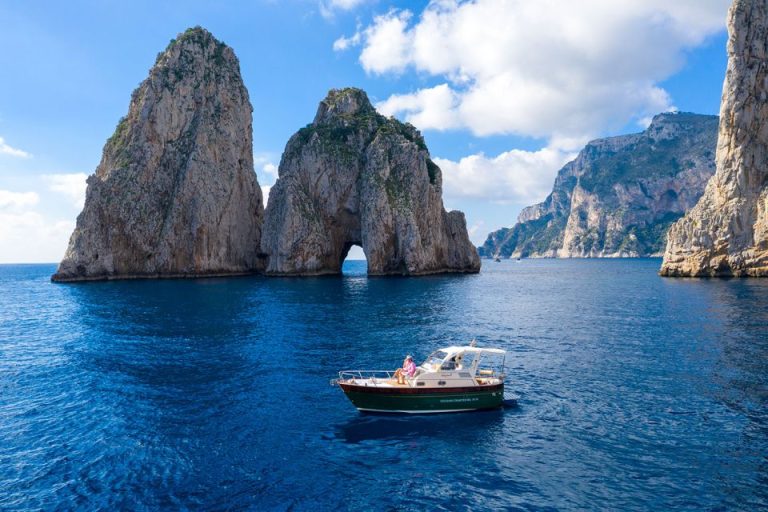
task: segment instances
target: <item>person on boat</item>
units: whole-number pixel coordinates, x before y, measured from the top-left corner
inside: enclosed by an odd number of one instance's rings
[[[395,376],[397,379],[398,384],[405,385],[405,377],[413,377],[416,372],[416,366],[411,355],[407,355],[403,363],[402,367],[397,369],[395,373]]]

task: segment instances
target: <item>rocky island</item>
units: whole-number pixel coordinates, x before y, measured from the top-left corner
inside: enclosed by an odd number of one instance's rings
[[[263,211],[262,193],[253,168],[252,143],[252,109],[234,52],[204,29],[197,27],[178,35],[158,57],[148,76],[132,94],[129,110],[105,145],[101,161],[94,174],[89,177],[84,209],[79,216],[65,256],[52,280],[71,281],[98,279],[222,275],[249,273],[263,269],[265,263],[258,257]]]
[[[718,117],[684,113],[663,113],[654,117],[650,125],[644,132],[592,141],[583,149],[575,160],[565,165],[558,173],[551,194],[541,203],[525,208],[519,215],[517,225],[492,232],[479,250],[482,257],[631,257],[660,255],[664,247],[669,226],[691,208],[701,196],[707,181],[713,174],[718,121]]]
[[[464,214],[457,211],[446,212],[443,206],[441,170],[431,159],[423,138],[413,126],[377,114],[363,90],[349,88],[331,91],[320,104],[313,122],[293,135],[287,144],[279,166],[279,178],[271,190],[265,218],[261,249],[269,258],[267,275],[312,275],[340,273],[342,263],[352,245],[360,245],[366,254],[369,275],[418,275],[448,272],[479,272],[480,262],[476,249],[469,240]]]
[[[671,228],[660,273],[664,276],[702,277],[707,276],[768,276],[768,6],[764,0],[734,0],[728,15],[728,66],[723,91],[716,161],[717,169],[700,201],[688,214]]]

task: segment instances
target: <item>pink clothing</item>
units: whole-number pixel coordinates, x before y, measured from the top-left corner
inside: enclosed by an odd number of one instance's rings
[[[409,377],[413,377],[415,374],[416,370],[416,366],[413,360],[407,360],[404,365],[403,369],[405,374]]]

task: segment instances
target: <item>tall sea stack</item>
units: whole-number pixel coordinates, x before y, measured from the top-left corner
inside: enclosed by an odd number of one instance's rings
[[[768,4],[763,0],[734,0],[728,15],[728,65],[722,100],[715,174],[708,183],[704,195],[693,209],[670,229],[660,275],[693,277],[714,276],[768,276]]]
[[[93,175],[89,177],[84,209],[79,216],[65,256],[52,280],[56,281],[240,274],[261,270],[265,266],[258,256],[263,214],[262,196],[253,167],[252,144],[252,108],[240,74],[239,63],[233,51],[202,28],[196,27],[178,35],[158,57],[147,78],[132,94],[129,110],[105,145],[101,161]]]
[[[377,113],[364,92],[358,89],[332,90],[320,104],[313,122],[291,137],[286,146],[279,168],[279,179],[271,190],[266,212],[261,249],[269,256],[268,275],[304,275],[337,274],[352,244],[362,246],[367,258],[369,275],[416,275],[447,272],[478,272],[480,267],[479,255],[469,240],[463,213],[457,211],[447,212],[443,209],[441,169],[431,160],[422,135],[413,127]]]

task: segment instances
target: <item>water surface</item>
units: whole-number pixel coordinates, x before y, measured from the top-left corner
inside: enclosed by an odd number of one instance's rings
[[[67,285],[49,283],[53,265],[0,265],[0,509],[154,510],[158,509],[353,510],[573,510],[756,509],[768,507],[768,280],[675,280],[658,278],[659,260],[523,260],[485,263],[481,275],[366,279],[364,263],[347,261],[343,278],[249,278],[114,282]],[[508,393],[519,395],[519,407],[499,411],[422,417],[361,416],[329,381],[340,369],[396,367],[406,352],[421,358],[442,345],[466,342],[475,336],[480,344],[508,349]]]

